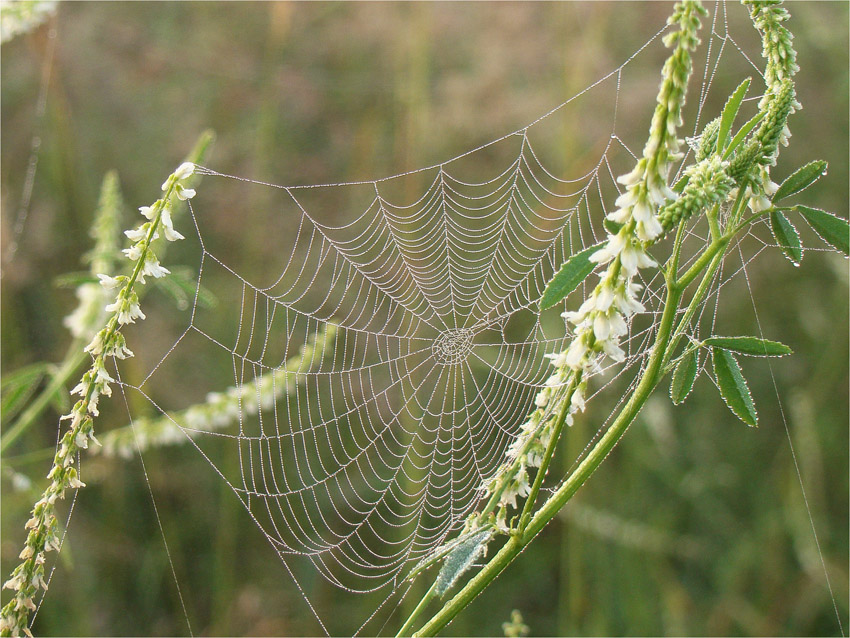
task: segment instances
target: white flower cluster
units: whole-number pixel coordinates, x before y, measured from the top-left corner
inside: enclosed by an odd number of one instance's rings
[[[626,355],[620,345],[620,338],[627,334],[630,317],[645,310],[638,297],[642,286],[633,280],[640,269],[657,266],[646,250],[647,246],[658,239],[665,230],[658,216],[659,209],[678,197],[667,184],[671,162],[681,157],[677,129],[682,123],[681,113],[691,69],[690,53],[698,44],[699,17],[707,14],[698,1],[684,0],[677,4],[669,23],[680,27],[665,37],[665,45],[674,50],[664,65],[657,103],[643,155],[631,172],[617,179],[627,189],[616,200],[617,209],[608,215],[609,220],[621,226],[617,232],[610,234],[607,243],[590,257],[591,262],[608,265],[592,294],[577,311],[562,313],[565,320],[573,326],[574,337],[568,349],[549,357],[556,370],[535,398],[536,410],[521,428],[517,438],[506,452],[507,460],[481,488],[486,494],[498,495],[499,512],[496,516],[495,526],[504,531],[507,506],[516,507],[516,500],[530,494],[529,468],[540,467],[562,415],[568,425],[572,424],[575,412],[584,410],[587,379],[600,370],[600,362],[606,356],[615,362],[624,362]]]
[[[270,409],[284,396],[291,393],[297,385],[304,383],[309,376],[298,372],[307,372],[320,365],[325,355],[332,352],[337,329],[334,324],[326,324],[310,338],[300,352],[286,360],[282,366],[249,382],[227,388],[222,392],[212,392],[207,395],[204,403],[193,405],[182,411],[153,419],[137,419],[131,426],[111,430],[103,436],[100,451],[107,456],[118,456],[126,458],[148,447],[182,443],[197,432],[216,430],[226,427],[260,411]]]
[[[150,248],[150,243],[157,237],[157,229],[161,225],[165,237],[172,240],[182,238],[171,226],[170,201],[172,193],[184,200],[195,193],[180,183],[194,172],[194,164],[185,163],[162,185],[166,195],[152,206],[143,208],[142,213],[149,219],[138,230],[126,233],[135,244],[123,252],[135,263],[132,276],[100,275],[101,285],[108,290],[120,287],[116,301],[105,308],[112,314],[104,328],[97,333],[85,350],[93,356],[92,366],[83,376],[79,384],[71,390],[71,394],[81,396],[70,412],[59,420],[70,420],[70,426],[61,439],[48,478],[51,482],[33,508],[32,515],[24,527],[28,530],[25,546],[19,557],[24,561],[16,567],[3,587],[15,591],[15,596],[0,612],[0,634],[16,636],[29,633],[28,625],[29,612],[35,610],[34,598],[39,589],[47,590],[44,566],[46,552],[59,549],[60,541],[54,503],[65,496],[65,490],[84,487],[73,464],[79,451],[88,447],[89,441],[98,442],[93,433],[93,418],[99,415],[98,403],[101,396],[111,396],[114,380],[105,368],[106,356],[123,359],[132,355],[119,328],[140,318],[144,319],[134,287],[136,282],[143,283],[145,274],[156,277],[167,274],[167,270],[159,265]]]

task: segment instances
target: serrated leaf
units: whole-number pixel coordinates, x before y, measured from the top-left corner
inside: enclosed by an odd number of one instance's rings
[[[800,205],[795,207],[800,212],[815,231],[822,239],[846,255],[850,255],[850,228],[847,221],[823,210]]]
[[[739,147],[746,137],[765,116],[767,111],[761,111],[741,127],[741,128],[731,141],[724,152],[723,151],[722,159],[728,159],[731,154]]]
[[[583,281],[590,275],[597,265],[589,260],[590,256],[599,250],[601,244],[597,244],[574,255],[564,264],[547,285],[539,303],[539,309],[544,310],[554,305],[562,300],[574,290]]]
[[[809,163],[797,170],[782,182],[773,196],[772,201],[777,202],[782,199],[798,193],[805,189],[826,174],[827,166],[827,162],[822,160],[818,160]]]
[[[749,426],[757,426],[757,412],[749,388],[738,363],[732,353],[727,350],[719,348],[712,348],[712,355],[715,379],[722,398],[731,411],[740,419]]]
[[[436,580],[435,587],[436,596],[443,596],[472,565],[483,553],[492,535],[492,530],[487,529],[458,544],[447,556]]]
[[[704,340],[705,345],[748,356],[785,356],[793,353],[790,347],[782,343],[756,337],[752,336],[712,336]]]
[[[20,369],[4,377],[0,383],[2,390],[2,398],[0,398],[0,417],[4,420],[8,419],[21,410],[28,400],[33,394],[46,373],[46,364],[38,363]]]
[[[796,266],[800,264],[803,255],[801,241],[798,232],[791,222],[787,219],[783,213],[779,211],[774,211],[770,213],[770,224],[773,235],[777,243],[787,258]]]
[[[721,151],[726,148],[726,144],[732,125],[740,107],[742,101],[750,85],[751,78],[746,78],[736,89],[727,101],[722,112],[720,126],[718,131],[717,148]]]
[[[685,354],[679,361],[674,369],[671,382],[670,393],[671,398],[674,404],[678,405],[684,401],[690,393],[693,388],[697,376],[698,364],[698,352],[694,350]]]

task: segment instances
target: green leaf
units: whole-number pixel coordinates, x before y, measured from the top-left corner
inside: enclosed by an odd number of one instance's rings
[[[773,196],[772,201],[777,202],[782,199],[798,193],[805,189],[826,174],[827,166],[827,162],[822,160],[816,160],[800,168],[783,181],[776,192]]]
[[[595,262],[589,261],[590,256],[599,250],[601,242],[572,256],[568,261],[564,263],[547,285],[539,303],[539,309],[544,310],[558,303],[577,288],[579,284],[587,278],[597,265]]]
[[[198,287],[194,277],[194,272],[191,268],[184,266],[178,266],[173,268],[170,276],[154,280],[154,285],[172,299],[179,310],[185,310],[189,308],[190,302],[194,301],[197,294],[197,305],[202,308],[211,308],[216,306],[218,300],[208,289],[202,286]]]
[[[770,214],[770,224],[773,235],[777,243],[785,255],[795,266],[799,266],[803,256],[801,243],[799,235],[796,229],[793,225],[785,216],[782,212],[774,210]]]
[[[804,217],[822,239],[846,255],[850,255],[850,228],[847,221],[823,210],[800,205],[795,207]]]
[[[0,389],[2,389],[2,398],[0,398],[0,416],[4,421],[12,417],[23,408],[27,401],[33,394],[46,373],[46,363],[37,363],[17,370],[3,378],[0,382]]]
[[[618,234],[624,224],[619,223],[611,220],[606,217],[603,221],[603,225],[607,232],[613,235]]]
[[[727,159],[737,148],[743,142],[746,137],[765,116],[767,111],[760,111],[744,125],[733,138],[724,152],[723,151],[722,159]]]
[[[734,414],[749,426],[757,426],[757,412],[746,381],[743,376],[738,362],[729,351],[718,348],[712,348],[712,355],[715,377],[721,396],[726,404]]]
[[[693,388],[697,376],[698,364],[698,354],[696,349],[685,354],[678,362],[673,372],[670,389],[670,395],[673,403],[677,405],[683,402],[690,393]]]
[[[733,123],[745,95],[751,82],[751,78],[747,78],[739,85],[727,101],[722,112],[720,126],[718,131],[717,148],[721,151],[726,148],[726,143]]]
[[[704,340],[703,344],[711,347],[733,352],[748,356],[784,356],[794,353],[789,347],[782,343],[759,338],[752,336],[735,336],[731,337],[719,336],[712,336]]]
[[[76,288],[83,284],[90,283],[98,283],[99,281],[97,277],[90,272],[86,271],[79,271],[77,272],[65,273],[54,278],[53,283],[55,287],[65,289],[72,288]]]
[[[444,564],[437,577],[435,585],[435,594],[442,597],[483,553],[492,535],[492,530],[487,529],[458,544],[446,558]]]

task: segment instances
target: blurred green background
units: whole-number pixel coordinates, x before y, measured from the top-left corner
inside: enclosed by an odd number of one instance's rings
[[[316,3],[91,2],[62,4],[53,22],[2,45],[2,232],[5,251],[20,201],[33,135],[40,132],[42,145],[31,208],[17,254],[2,269],[2,373],[37,361],[60,361],[71,339],[60,321],[75,306],[74,291],[55,287],[56,276],[79,269],[103,173],[117,168],[129,212],[153,199],[164,176],[183,158],[203,128],[214,128],[218,138],[205,164],[223,172],[284,184],[330,183],[380,177],[435,163],[520,128],[613,69],[663,25],[669,3]],[[840,629],[824,577],[824,560],[846,632],[848,602],[848,262],[832,254],[811,251],[797,270],[774,251],[762,256],[748,271],[764,336],[789,344],[793,358],[743,363],[760,412],[760,428],[749,429],[734,418],[704,378],[684,406],[673,409],[661,389],[624,440],[553,525],[445,633],[449,635],[497,635],[515,607],[536,635],[837,635]],[[194,633],[216,635],[314,635],[319,629],[282,566],[232,494],[193,448],[179,446],[147,452],[143,460],[86,459],[87,485],[76,500],[70,531],[34,631],[42,635],[184,635],[187,631],[146,481],[153,491]],[[792,121],[794,137],[773,175],[781,178],[800,164],[818,157],[830,161],[829,176],[811,189],[805,203],[848,216],[848,7],[847,3],[791,3],[799,60],[798,95],[805,108]],[[2,573],[11,571],[23,540],[23,524],[48,467],[58,414],[48,412],[2,459]],[[634,122],[633,150],[645,134],[664,51],[657,41],[649,64],[634,70],[620,97],[620,122]],[[226,193],[220,205],[205,204],[234,259],[269,258],[275,247],[263,243],[263,227],[245,227]],[[364,618],[375,599],[342,594],[319,578],[302,582],[334,634],[352,630],[345,617]],[[557,158],[609,123],[590,114],[549,138],[547,152]],[[726,295],[721,324],[728,335],[756,332],[750,295]],[[562,458],[575,459],[607,413],[595,405],[565,438]],[[39,124],[36,106],[50,27],[58,32],[44,118]],[[737,43],[755,57],[760,47],[739,6],[729,7]],[[781,415],[787,422],[820,544],[817,550]],[[126,409],[105,409],[100,431],[124,424]],[[12,485],[10,470],[33,479],[29,490]],[[151,295],[152,314],[170,303]],[[742,78],[718,79],[731,89]],[[808,232],[806,245],[822,245]]]

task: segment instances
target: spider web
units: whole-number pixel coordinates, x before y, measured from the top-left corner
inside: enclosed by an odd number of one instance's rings
[[[619,101],[637,61],[658,52],[661,30],[609,74],[523,128],[442,163],[387,178],[351,183],[285,186],[199,169],[206,178],[190,211],[196,234],[199,291],[206,287],[225,303],[211,311],[194,302],[188,325],[134,388],[165,416],[221,387],[258,388],[279,383],[281,370],[296,380],[272,402],[258,395],[250,408],[240,403],[232,428],[172,419],[236,495],[280,557],[322,627],[328,629],[298,583],[293,561],[306,561],[333,585],[351,592],[380,592],[383,600],[359,628],[388,621],[379,612],[388,601],[405,597],[408,569],[457,531],[481,502],[480,486],[495,472],[551,369],[545,354],[562,351],[570,340],[559,314],[587,292],[585,284],[558,306],[541,313],[536,305],[548,280],[569,256],[604,239],[603,220],[619,191],[615,178],[633,166],[641,139],[618,122]],[[722,2],[707,20],[697,61],[688,120],[693,135],[703,126],[702,109],[728,95],[727,86],[711,91],[722,64],[754,74],[760,71],[730,35]],[[643,301],[648,313],[636,319],[624,344],[628,359],[597,378],[595,393],[631,387],[651,341],[664,283],[657,272],[646,275]],[[221,232],[203,211],[222,206],[251,234],[275,248],[277,260],[234,263]],[[603,109],[609,129],[593,131],[596,140],[566,163],[552,154],[550,139],[560,123]],[[713,327],[720,291],[772,242],[752,234],[737,241],[749,243],[738,266],[717,275],[708,301],[694,322],[694,336]],[[287,363],[329,326],[336,337],[290,371]],[[687,231],[683,263],[706,243],[708,230],[697,224]],[[179,393],[163,385],[176,374],[190,377],[196,389]],[[757,95],[744,106],[754,111]],[[605,430],[605,422],[585,449]]]

